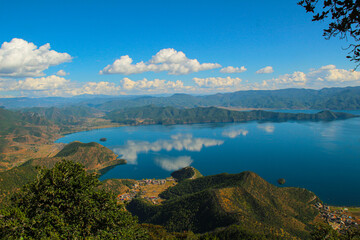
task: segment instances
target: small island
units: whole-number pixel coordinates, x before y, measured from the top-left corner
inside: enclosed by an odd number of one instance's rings
[[[103,142],[107,141],[107,138],[100,138],[100,141]]]

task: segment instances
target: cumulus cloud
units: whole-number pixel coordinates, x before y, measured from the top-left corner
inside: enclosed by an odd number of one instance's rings
[[[337,69],[335,65],[327,65],[317,69],[313,69],[307,74],[309,78],[313,79],[314,80],[332,82],[346,82],[359,81],[360,79],[360,72],[351,70],[339,69]]]
[[[219,88],[232,87],[236,87],[240,85],[242,81],[242,79],[238,78],[234,78],[228,77],[224,78],[220,77],[211,77],[207,78],[193,78],[193,80],[199,87],[212,88]]]
[[[137,164],[137,158],[138,154],[143,153],[147,153],[150,151],[154,152],[158,152],[163,150],[170,151],[174,150],[181,151],[185,150],[190,151],[201,151],[203,147],[208,147],[222,145],[224,141],[220,140],[203,138],[195,138],[190,134],[181,134],[177,135],[172,135],[170,140],[158,140],[154,142],[142,141],[133,141],[129,140],[126,145],[113,148],[114,152],[119,155],[123,158],[127,160],[128,164]]]
[[[37,46],[22,39],[14,38],[9,42],[5,42],[1,45],[0,52],[0,76],[7,77],[36,77],[44,75],[43,71],[47,69],[51,66],[58,65],[62,63],[71,61],[72,57],[66,53],[60,53],[50,49],[50,44],[48,43],[38,48]]]
[[[201,63],[196,59],[191,59],[187,58],[185,54],[181,51],[177,51],[171,48],[162,49],[147,62],[146,63],[142,61],[135,64],[133,64],[133,59],[128,56],[129,55],[121,56],[119,59],[115,60],[113,64],[107,66],[98,73],[103,74],[123,74],[128,75],[133,74],[137,74],[145,72],[161,72],[166,71],[172,75],[181,75],[188,74],[193,72],[197,72],[221,67],[221,65],[216,63]]]
[[[240,67],[237,67],[230,66],[223,68],[219,71],[222,73],[241,73],[246,71],[247,70],[244,66]]]
[[[65,76],[69,74],[63,70],[60,70],[55,74],[59,76]]]
[[[79,87],[75,87],[71,89],[69,89],[69,93],[72,95],[90,94],[91,95],[99,94],[110,95],[116,95],[121,94],[121,86],[115,84],[115,83],[100,81],[102,82],[88,82],[83,85]]]
[[[258,128],[266,132],[267,133],[273,133],[275,130],[275,126],[271,124],[261,124],[257,126]]]
[[[52,76],[37,78],[26,78],[25,80],[13,81],[8,81],[4,82],[3,81],[1,85],[0,84],[1,90],[14,91],[44,91],[57,89],[66,87],[70,82],[70,80],[54,75],[50,75]]]
[[[235,129],[233,130],[226,130],[222,132],[222,135],[229,138],[236,138],[238,136],[243,135],[241,136],[246,136],[248,134],[248,130],[240,129]]]
[[[335,65],[327,65],[321,67],[317,69],[312,69],[307,73],[297,71],[291,74],[285,74],[273,79],[264,81],[262,86],[272,89],[284,88],[295,87],[316,88],[333,87],[356,86],[360,85],[360,72],[351,70],[337,69]]]
[[[265,67],[256,71],[256,74],[266,74],[273,73],[274,71],[272,66],[269,66]]]
[[[173,171],[178,170],[185,167],[190,166],[190,165],[193,161],[190,156],[181,156],[179,157],[159,157],[155,158],[155,163],[165,170],[169,171]]]
[[[284,85],[289,84],[297,86],[305,86],[308,79],[307,75],[305,73],[301,72],[295,72],[291,74],[287,74],[279,76],[278,78],[274,80],[278,85]]]
[[[125,90],[140,91],[146,91],[150,92],[155,91],[165,93],[163,92],[174,91],[179,91],[190,90],[193,88],[190,86],[185,86],[183,82],[179,80],[173,81],[160,80],[160,79],[149,80],[145,78],[141,80],[135,81],[132,80],[128,78],[123,78],[120,82],[121,87]]]

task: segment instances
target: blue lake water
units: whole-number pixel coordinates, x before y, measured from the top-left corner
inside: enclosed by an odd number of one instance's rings
[[[172,171],[191,165],[196,168],[204,175],[211,175],[225,172],[230,173],[237,173],[248,170],[255,172],[271,183],[276,184],[277,178],[286,178],[285,186],[303,187],[312,191],[328,204],[360,206],[360,118],[325,122],[259,122],[212,124],[201,124],[162,126],[158,125],[111,128],[69,134],[56,142],[68,143],[73,141],[90,142],[98,142],[112,150],[121,157],[127,160],[129,164],[117,166],[101,176],[101,180],[112,178],[131,178],[136,179],[169,177]],[[103,137],[107,138],[106,143],[98,140]],[[359,110],[351,113],[360,114]]]

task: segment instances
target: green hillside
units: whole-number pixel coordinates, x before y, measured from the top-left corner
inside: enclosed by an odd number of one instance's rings
[[[178,181],[182,181],[188,179],[195,179],[203,176],[198,170],[190,166],[188,167],[186,167],[173,172],[171,175],[174,179]]]
[[[37,172],[36,169],[37,166],[51,168],[58,162],[64,159],[79,163],[83,165],[88,172],[102,172],[102,170],[122,163],[123,161],[116,156],[111,150],[95,142],[90,143],[72,142],[65,146],[63,150],[58,153],[55,157],[39,158],[30,160],[20,166],[11,169],[0,173],[0,199],[6,196],[10,193],[17,190],[35,177]]]
[[[270,184],[254,173],[250,172],[245,172],[238,174],[222,174],[203,177],[193,180],[185,180],[163,192],[161,196],[166,199],[159,207],[140,199],[135,199],[126,207],[130,212],[139,217],[140,222],[162,225],[170,231],[192,231],[198,233],[202,233],[215,230],[219,231],[219,228],[228,227],[235,224],[240,229],[246,229],[246,234],[257,235],[268,238],[308,237],[308,226],[317,214],[316,210],[309,205],[318,198],[312,192],[298,188],[280,188]]]
[[[339,119],[345,119],[355,117],[355,115],[344,113],[324,111],[314,114],[273,112],[259,110],[249,111],[233,111],[225,109],[213,107],[200,107],[188,109],[180,109],[172,107],[159,107],[152,105],[149,106],[121,109],[110,112],[106,117],[117,123],[137,125],[142,124],[175,124],[198,123],[223,122],[240,122],[257,120],[264,121],[312,120],[314,121],[323,120],[327,121]]]

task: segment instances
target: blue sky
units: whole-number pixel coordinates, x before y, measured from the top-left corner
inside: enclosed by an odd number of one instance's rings
[[[276,89],[292,87],[307,88],[318,88],[338,86],[360,86],[360,73],[351,71],[356,66],[345,58],[347,51],[341,49],[349,44],[344,40],[325,40],[321,33],[327,22],[317,23],[311,22],[311,16],[293,0],[257,1],[116,1],[1,1],[0,15],[0,44],[3,44],[0,50],[0,96],[71,96],[81,94],[152,94],[181,92],[199,94],[254,89]],[[115,61],[126,55],[133,60],[132,64],[125,63],[124,59],[115,65]],[[222,69],[230,66],[241,69],[234,73]],[[49,43],[51,47],[39,52],[37,48]],[[260,74],[255,72],[266,67],[265,73]],[[140,61],[144,62],[142,66],[133,66]],[[31,43],[37,47],[29,47]]]

